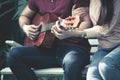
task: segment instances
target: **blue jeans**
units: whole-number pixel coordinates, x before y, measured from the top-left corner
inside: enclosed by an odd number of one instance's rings
[[[93,57],[92,62],[88,70],[87,76],[87,80],[120,80],[120,46],[118,46],[113,49],[109,49],[99,50],[95,53]]]
[[[47,49],[41,48],[40,48],[32,46],[27,47],[23,46],[25,47],[20,47],[12,49],[7,57],[7,63],[9,67],[10,67],[12,71],[15,75],[18,80],[38,80],[35,74],[31,68],[38,68],[40,69],[54,67],[63,67],[64,72],[63,79],[64,80],[81,80],[81,74],[83,67],[89,63],[89,53],[83,49],[82,48],[73,46],[74,47],[65,46],[61,46],[51,49],[45,50]]]

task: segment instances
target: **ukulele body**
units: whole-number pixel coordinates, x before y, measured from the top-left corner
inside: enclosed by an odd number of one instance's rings
[[[36,26],[41,25],[41,30],[43,27],[44,31],[40,31],[40,33],[37,38],[37,39],[33,40],[29,39],[26,35],[24,42],[24,45],[27,46],[40,46],[48,48],[50,48],[54,42],[55,37],[50,31],[51,28],[55,23],[58,19],[58,18],[56,15],[52,14],[46,14],[44,15],[36,14],[34,18],[33,19],[32,24],[36,25],[38,25]]]

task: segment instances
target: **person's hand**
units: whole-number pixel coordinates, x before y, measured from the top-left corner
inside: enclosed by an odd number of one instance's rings
[[[83,20],[78,17],[80,16],[70,16],[68,17],[64,19],[63,19],[59,17],[59,19],[60,20],[56,21],[56,24],[60,26],[62,29],[69,30],[73,30],[77,28],[79,28],[80,21],[81,23],[82,21]]]
[[[51,29],[51,33],[52,33],[59,39],[65,39],[71,37],[76,37],[81,34],[79,32],[78,30],[79,29],[77,29],[73,31],[65,30],[66,29],[61,29],[59,25],[54,25]]]
[[[65,23],[64,21],[65,26],[62,26],[67,30],[72,30],[76,28],[79,28],[79,24],[81,20],[79,17],[80,16],[70,16],[66,18],[65,19]]]
[[[39,33],[39,26],[31,25],[24,25],[23,28],[24,33],[25,32],[27,37],[32,40],[34,40]]]

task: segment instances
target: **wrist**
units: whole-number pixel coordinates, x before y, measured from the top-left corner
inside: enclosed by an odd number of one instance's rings
[[[21,27],[24,32],[25,32],[25,28],[28,26],[25,24],[22,26]]]

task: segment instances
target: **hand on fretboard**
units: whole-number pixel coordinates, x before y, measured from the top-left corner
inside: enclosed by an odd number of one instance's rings
[[[70,31],[75,31],[78,27],[79,29],[79,26],[83,20],[83,19],[78,16],[70,16],[64,19],[64,20],[60,18],[59,19],[59,24],[62,29]]]

